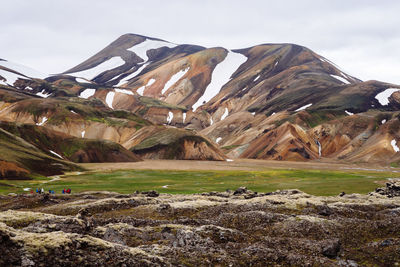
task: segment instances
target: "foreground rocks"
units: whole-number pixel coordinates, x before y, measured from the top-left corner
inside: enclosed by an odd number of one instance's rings
[[[258,194],[243,187],[233,191],[185,195],[158,194],[154,191],[126,195],[107,192],[93,192],[71,195],[50,195],[46,197],[33,195],[0,196],[0,266],[206,266],[354,266],[376,265],[394,266],[400,263],[400,238],[398,230],[400,226],[400,198],[393,192],[395,184],[389,183],[386,188],[366,195],[349,194],[333,197],[318,197],[309,195],[298,190],[289,190]]]

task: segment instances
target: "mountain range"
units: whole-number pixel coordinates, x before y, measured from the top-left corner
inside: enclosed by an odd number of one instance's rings
[[[262,44],[247,48],[230,50],[222,47],[208,48],[196,45],[176,44],[159,39],[133,34],[125,34],[97,53],[74,67],[56,75],[48,75],[6,60],[0,60],[0,141],[4,144],[0,149],[0,164],[5,166],[1,176],[44,172],[31,162],[51,163],[55,167],[43,174],[52,174],[79,168],[74,162],[136,161],[146,159],[232,160],[239,158],[306,161],[311,160],[337,162],[370,162],[375,164],[397,166],[400,158],[397,142],[400,138],[400,86],[378,81],[363,81],[346,73],[326,58],[305,47],[293,44]]]

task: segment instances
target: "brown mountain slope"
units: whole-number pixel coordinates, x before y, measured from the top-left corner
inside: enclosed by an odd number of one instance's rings
[[[305,47],[293,44],[264,44],[242,49],[230,50],[222,47],[208,48],[192,45],[179,45],[155,38],[132,34],[122,36],[92,57],[62,74],[49,77],[44,81],[25,75],[28,79],[18,79],[17,83],[2,85],[6,91],[21,92],[11,100],[4,101],[4,109],[0,109],[0,119],[28,123],[42,123],[45,127],[73,135],[114,141],[130,149],[157,132],[159,124],[164,131],[172,126],[196,131],[219,145],[229,157],[244,157],[289,160],[304,160],[326,158],[331,160],[397,162],[392,141],[396,142],[399,132],[395,126],[400,103],[400,86],[377,81],[362,81],[346,73],[327,59]],[[84,115],[85,109],[76,106],[72,109],[64,107],[58,111],[59,100],[88,106],[88,112]],[[389,114],[386,120],[388,129],[379,125],[379,116],[383,114]],[[28,111],[35,101],[41,106],[41,113]],[[31,82],[40,83],[32,90],[26,89]],[[46,100],[31,100],[46,96]],[[45,109],[46,104],[54,107]],[[168,153],[160,152],[165,158]],[[139,123],[143,118],[146,123]],[[150,157],[158,157],[153,153]]]
[[[73,137],[63,133],[47,129],[43,127],[25,124],[19,124],[0,122],[0,128],[22,138],[42,151],[42,152],[54,157],[79,163],[102,162],[133,162],[142,160],[139,157],[117,144],[110,141],[96,140]]]

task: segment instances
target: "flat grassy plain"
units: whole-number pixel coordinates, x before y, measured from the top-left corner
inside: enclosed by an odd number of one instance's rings
[[[42,187],[47,191],[51,189],[60,194],[63,188],[71,188],[73,193],[87,191],[112,191],[122,193],[132,193],[136,190],[142,191],[155,190],[162,193],[183,194],[217,191],[233,190],[241,186],[245,186],[251,190],[259,192],[270,192],[279,189],[298,189],[313,195],[336,195],[341,192],[352,193],[367,193],[382,185],[377,184],[388,179],[398,177],[399,173],[388,170],[380,170],[342,169],[338,170],[324,169],[307,169],[301,168],[295,169],[273,168],[254,170],[233,170],[229,168],[225,170],[199,170],[127,169],[121,169],[117,166],[110,170],[93,168],[88,172],[67,174],[56,179],[47,177],[38,177],[32,180],[0,180],[0,194],[13,192],[18,193],[27,192],[22,189]]]

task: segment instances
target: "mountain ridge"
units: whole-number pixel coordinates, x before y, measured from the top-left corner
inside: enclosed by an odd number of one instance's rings
[[[228,49],[221,47],[208,48],[189,44],[174,44],[164,40],[135,34],[124,34],[86,60],[65,72],[42,79],[22,77],[16,79],[14,84],[3,83],[4,94],[18,103],[13,106],[20,106],[20,111],[0,111],[0,120],[15,121],[25,118],[27,123],[39,123],[43,117],[33,118],[22,114],[24,106],[21,98],[34,97],[41,103],[66,103],[80,99],[90,104],[86,108],[98,114],[90,120],[103,120],[103,126],[94,126],[93,122],[84,122],[85,127],[101,127],[98,134],[88,131],[93,137],[117,142],[132,151],[151,136],[163,131],[171,133],[172,144],[183,145],[181,155],[197,155],[200,159],[204,158],[195,149],[206,145],[204,152],[219,160],[229,157],[244,157],[283,160],[318,160],[322,158],[337,161],[349,159],[378,162],[385,165],[398,161],[395,147],[391,144],[400,138],[397,126],[400,107],[400,86],[377,81],[363,81],[346,73],[326,58],[301,45],[286,43],[277,44],[267,43],[240,49]],[[141,118],[156,126],[143,126],[146,130],[135,133],[132,128],[117,126],[120,122],[113,117],[120,110]],[[81,124],[82,118],[72,115],[66,108],[68,123],[62,123],[55,128],[79,138],[82,130],[73,130]],[[165,148],[160,138],[149,155],[142,151],[146,157],[155,158],[170,156],[170,147]],[[182,136],[191,135],[193,131],[200,136],[193,138],[201,142],[193,146],[183,139],[178,141],[174,138],[182,134],[178,131],[166,130],[170,128],[180,128],[186,131]],[[55,129],[52,121],[60,119],[60,113],[47,113],[50,122],[43,125]],[[355,125],[345,132],[334,125]],[[370,151],[369,147],[374,147],[374,156],[368,157],[365,151]],[[376,140],[381,145],[377,146],[367,140]],[[218,147],[227,154],[221,154]]]

